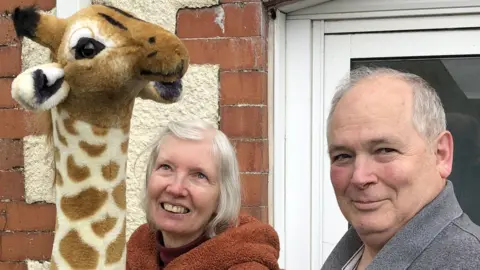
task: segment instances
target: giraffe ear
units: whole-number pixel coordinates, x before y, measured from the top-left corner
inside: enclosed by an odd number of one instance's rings
[[[48,110],[56,106],[64,100],[68,95],[70,88],[68,84],[64,79],[64,71],[58,63],[50,63],[34,67],[26,70],[20,74],[13,80],[11,92],[13,99],[17,101],[21,106],[28,110],[37,111]]]
[[[48,47],[51,51],[56,51],[60,44],[66,26],[66,22],[65,20],[48,14],[42,13],[32,6],[23,8],[16,7],[12,15],[13,24],[18,37],[27,37],[43,46]]]
[[[150,82],[139,92],[138,97],[145,99],[149,99],[161,103],[174,103],[179,101],[182,97],[183,88],[182,86],[181,79],[173,83],[163,83],[155,81]]]

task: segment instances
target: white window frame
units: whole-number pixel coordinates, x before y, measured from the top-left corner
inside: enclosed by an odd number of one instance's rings
[[[56,3],[56,16],[60,18],[66,18],[72,15],[79,10],[90,5],[91,5],[91,0],[57,0]]]
[[[338,205],[324,205],[324,201],[331,202],[334,195],[329,179],[329,161],[326,155],[325,120],[332,92],[327,94],[325,90],[333,87],[324,85],[324,63],[328,53],[324,49],[325,35],[334,34],[439,29],[455,29],[480,28],[480,2],[473,0],[436,0],[406,0],[393,2],[389,0],[336,0],[332,1],[318,0],[307,0],[281,7],[277,11],[271,32],[274,43],[271,63],[273,67],[273,78],[270,86],[273,103],[272,165],[273,225],[279,235],[281,248],[279,262],[281,268],[290,269],[320,269],[328,251],[322,251],[324,227],[330,226],[327,231],[344,228],[330,228],[336,224],[345,225],[347,221],[341,220],[326,222],[333,211],[338,211]]]

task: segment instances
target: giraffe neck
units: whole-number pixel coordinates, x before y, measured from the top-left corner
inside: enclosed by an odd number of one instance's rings
[[[52,269],[125,269],[125,263],[126,251],[125,247],[126,187],[126,170],[128,139],[128,126],[124,128],[105,128],[97,127],[85,122],[71,118],[66,110],[52,109],[53,131],[53,137],[56,169],[55,174],[57,221],[51,261]]]

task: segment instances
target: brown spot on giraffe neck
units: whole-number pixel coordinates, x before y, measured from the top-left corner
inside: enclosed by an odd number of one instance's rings
[[[63,179],[59,171],[57,170],[59,169],[55,169],[55,176],[54,180],[55,184],[59,186],[63,186],[64,182],[63,183]]]
[[[95,249],[84,242],[77,231],[71,230],[60,242],[59,246],[59,250],[61,255],[64,259],[72,268],[77,269],[96,269],[99,259],[99,253]]]
[[[73,135],[78,135],[78,132],[74,126],[75,120],[76,119],[70,118],[65,118],[63,122],[64,124],[64,126],[67,132]]]
[[[129,123],[125,125],[121,128],[124,134],[128,134],[130,130],[130,123]]]
[[[90,169],[86,166],[81,167],[76,164],[72,155],[69,155],[67,159],[67,172],[69,177],[75,182],[80,182],[86,180],[90,175]]]
[[[69,197],[66,196],[61,198],[60,205],[61,209],[65,216],[72,220],[77,220],[86,218],[91,216],[97,212],[105,203],[108,197],[108,193],[105,191],[100,191],[94,188],[88,188],[77,195]]]
[[[56,129],[56,131],[58,139],[63,145],[68,146],[67,140],[66,140],[65,136],[63,136],[60,132],[59,127],[57,122]]]
[[[100,237],[102,237],[102,238],[109,232],[113,229],[117,221],[117,218],[116,218],[108,216],[106,218],[100,221],[96,222],[91,225],[93,232]]]
[[[91,157],[97,157],[101,155],[106,149],[107,145],[105,144],[96,145],[90,144],[84,141],[80,141],[79,143],[79,147],[83,150]]]
[[[94,135],[100,136],[104,136],[108,134],[109,129],[95,126],[92,126],[92,131]]]
[[[125,233],[126,229],[126,225],[124,220],[123,225],[121,232],[113,242],[109,244],[109,245],[106,252],[106,264],[112,264],[118,262],[122,257],[123,252],[125,248],[126,238]]]
[[[125,180],[124,180],[120,182],[120,184],[115,187],[112,193],[113,198],[115,202],[119,208],[125,210],[126,208],[126,184]]]
[[[121,144],[121,149],[122,153],[126,154],[128,150],[128,146],[129,142],[128,139]]]
[[[104,178],[108,181],[112,181],[117,177],[119,170],[120,166],[115,162],[111,161],[106,165],[102,166],[102,174]]]

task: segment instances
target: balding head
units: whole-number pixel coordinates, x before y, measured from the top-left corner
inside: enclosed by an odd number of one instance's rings
[[[382,99],[388,96],[394,98],[406,91],[404,98],[410,97],[411,105],[405,113],[411,114],[411,119],[416,130],[426,139],[430,142],[438,136],[442,131],[446,130],[446,126],[445,113],[441,101],[436,92],[425,80],[415,74],[405,73],[393,69],[385,68],[375,68],[361,67],[350,72],[348,76],[341,81],[332,100],[331,107],[327,121],[327,135],[329,133],[332,116],[336,109],[338,104],[345,96],[348,93],[355,88],[361,91],[360,96],[365,95],[373,99],[366,101],[373,106],[388,106]],[[385,83],[389,87],[383,88],[385,93],[373,93],[374,89],[370,87],[365,87],[358,89],[360,85],[373,81],[380,83]],[[407,87],[400,87],[399,91],[387,91],[402,85]]]

